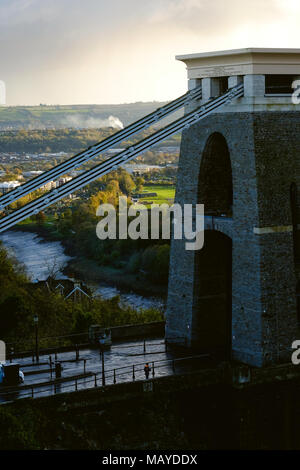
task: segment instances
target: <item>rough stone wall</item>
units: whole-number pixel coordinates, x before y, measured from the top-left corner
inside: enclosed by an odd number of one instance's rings
[[[281,226],[291,226],[290,185],[294,181],[300,186],[299,158],[300,146],[300,113],[296,112],[219,113],[212,115],[183,132],[175,202],[197,204],[198,182],[202,154],[209,136],[217,131],[226,138],[231,160],[233,184],[232,257],[232,358],[258,366],[290,359],[291,342],[297,338],[295,287],[296,283],[292,231],[261,234],[254,233],[254,228]],[[185,250],[185,240],[173,240],[171,250],[166,336],[168,340],[183,337],[186,345],[193,345],[193,326],[196,316],[202,320],[193,295],[198,273],[194,271],[197,252]]]
[[[81,449],[118,451],[129,449],[161,450],[244,449],[300,449],[300,430],[299,426],[300,412],[299,395],[300,391],[299,366],[278,367],[261,369],[242,368],[232,369],[226,364],[216,369],[201,370],[192,374],[158,378],[148,381],[114,385],[36,399],[20,400],[0,407],[0,426],[5,432],[0,433],[0,450],[15,449],[62,449],[77,450]]]

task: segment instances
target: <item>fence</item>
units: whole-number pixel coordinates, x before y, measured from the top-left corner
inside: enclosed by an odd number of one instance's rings
[[[54,353],[57,351],[70,348],[76,350],[80,347],[86,347],[90,345],[89,336],[89,332],[59,336],[53,336],[41,338],[38,341],[38,349],[40,355]],[[36,353],[36,345],[33,339],[21,341],[22,343],[6,343],[6,351],[7,359],[10,361],[18,357],[32,356],[33,358]],[[175,337],[171,340],[181,340],[182,345],[185,345],[185,337]],[[31,345],[31,349],[24,349],[26,344]],[[145,349],[146,338],[144,339],[143,344]],[[123,348],[130,347],[125,345],[124,344]]]
[[[145,380],[144,369],[144,362],[107,370],[102,369],[100,373],[90,373],[84,376],[74,378],[74,377],[59,379],[55,379],[52,384],[46,383],[43,385],[42,383],[30,386],[26,386],[26,390],[21,388],[0,392],[0,403],[5,403],[30,397],[33,398],[44,396],[54,395],[60,393],[76,391],[93,388],[110,384],[114,384],[124,382],[132,382],[136,380]],[[202,354],[193,356],[171,359],[153,361],[149,363],[151,370],[150,375],[153,379],[157,375],[161,376],[172,375],[177,372],[181,373],[191,371],[198,367],[201,360],[209,358],[209,354]],[[164,374],[161,370],[166,369]]]
[[[89,343],[88,333],[86,331],[85,333],[73,334],[69,335],[57,336],[42,337],[38,339],[38,347],[41,354],[50,350],[59,349],[65,347],[76,347],[76,345],[87,344]],[[6,341],[6,349],[8,360],[18,356],[30,356],[36,348],[35,338],[29,339],[18,342],[8,343]]]

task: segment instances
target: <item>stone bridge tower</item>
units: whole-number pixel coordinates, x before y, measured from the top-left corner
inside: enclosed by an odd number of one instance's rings
[[[300,78],[300,49],[242,49],[177,56],[187,65],[189,89],[202,85],[202,104],[237,84],[244,83],[244,96],[224,106],[208,117],[183,131],[175,202],[182,204],[204,203],[205,207],[205,240],[203,249],[198,251],[186,251],[185,240],[172,240],[171,250],[166,333],[166,341],[206,351],[219,352],[222,356],[260,367],[279,362],[290,362],[292,341],[300,338],[298,327],[300,319],[299,300],[300,222],[300,106],[292,103],[293,81]]]

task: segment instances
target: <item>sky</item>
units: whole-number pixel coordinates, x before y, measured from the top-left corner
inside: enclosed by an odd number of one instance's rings
[[[110,104],[144,101],[162,101],[172,99],[185,92],[187,86],[185,64],[175,60],[175,55],[181,54],[248,47],[300,47],[300,0],[49,0],[0,0],[0,80],[6,83],[6,105],[71,104]]]

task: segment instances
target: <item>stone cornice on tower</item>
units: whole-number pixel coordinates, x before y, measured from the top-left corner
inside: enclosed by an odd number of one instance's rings
[[[176,59],[186,63],[189,79],[196,79],[208,77],[212,77],[242,75],[256,74],[271,75],[300,75],[300,49],[260,48],[247,48],[243,49],[238,49],[198,53],[183,55],[177,55]]]

